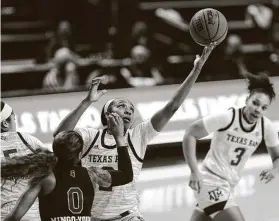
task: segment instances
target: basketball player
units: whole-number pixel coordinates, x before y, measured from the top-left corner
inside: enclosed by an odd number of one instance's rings
[[[85,168],[77,165],[79,161],[79,155],[83,145],[82,137],[75,131],[61,132],[54,138],[53,149],[55,156],[51,153],[42,152],[37,154],[29,154],[28,156],[15,158],[2,164],[2,171],[1,176],[5,179],[14,179],[24,177],[33,177],[29,187],[26,192],[22,195],[14,210],[3,220],[8,221],[19,221],[33,203],[38,196],[39,200],[39,210],[42,221],[80,220],[87,221],[91,221],[91,209],[94,197],[94,190],[98,184],[101,187],[111,187],[125,184],[131,182],[133,178],[133,172],[130,158],[128,154],[128,147],[125,143],[123,120],[116,114],[111,114],[108,119],[111,131],[116,141],[118,156],[119,157],[118,166],[119,170],[109,171],[94,167]],[[56,165],[56,156],[58,160]]]
[[[133,182],[121,187],[107,188],[100,187],[96,194],[92,211],[93,220],[110,220],[133,221],[144,220],[138,209],[138,195],[135,184],[140,174],[147,145],[163,128],[181,105],[190,91],[192,86],[196,80],[203,66],[216,44],[214,43],[204,48],[202,56],[197,56],[194,62],[194,68],[170,101],[150,119],[143,122],[132,128],[135,107],[128,99],[122,98],[116,98],[107,102],[102,109],[101,118],[104,128],[99,130],[91,128],[75,128],[82,136],[84,141],[84,146],[81,159],[83,166],[88,167],[94,165],[106,169],[117,169],[117,165],[118,157],[115,148],[115,140],[111,135],[111,131],[106,127],[107,123],[107,115],[110,113],[117,113],[124,121],[125,136],[128,140],[129,152],[131,159],[134,173]],[[67,130],[73,130],[81,116],[84,112],[93,102],[97,102],[106,91],[97,91],[98,86],[102,78],[97,78],[91,82],[93,83],[87,96],[59,125],[56,133]]]
[[[269,119],[263,116],[269,107],[272,101],[275,97],[273,86],[266,75],[261,75],[256,77],[248,79],[249,85],[248,87],[249,95],[246,100],[246,104],[243,108],[237,109],[230,109],[225,112],[206,117],[193,123],[186,131],[183,141],[183,147],[184,153],[191,170],[191,174],[189,186],[194,190],[197,197],[198,203],[190,221],[201,221],[205,220],[224,221],[244,221],[244,218],[239,208],[234,201],[233,196],[233,189],[240,179],[241,172],[249,158],[263,141],[267,147],[273,161],[273,169],[265,171],[261,174],[261,179],[267,183],[272,180],[279,171],[279,147],[278,132]],[[198,169],[196,155],[195,151],[196,147],[196,141],[201,138],[206,136],[213,132],[210,149],[203,163],[201,170]]]
[[[28,134],[16,132],[16,128],[15,115],[12,108],[7,104],[1,101],[1,162],[14,157],[20,156],[24,156],[31,153],[35,152],[36,149],[41,148],[45,148],[42,142],[36,138]],[[16,202],[28,185],[26,180],[22,179],[22,180],[16,183],[16,184],[12,181],[8,181],[4,182],[1,179],[1,220],[12,210],[16,203]],[[34,203],[34,204],[27,214],[21,219],[25,221],[34,220],[38,220],[39,216],[38,209],[38,203]]]

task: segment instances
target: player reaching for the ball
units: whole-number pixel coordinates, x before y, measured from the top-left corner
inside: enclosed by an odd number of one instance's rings
[[[204,221],[208,220],[221,221],[243,221],[245,220],[239,208],[233,198],[233,191],[241,176],[241,172],[249,158],[260,144],[264,141],[273,162],[273,169],[261,172],[260,178],[267,183],[272,180],[279,171],[279,143],[277,131],[269,119],[263,116],[267,110],[275,96],[274,88],[266,75],[260,75],[248,79],[249,85],[248,87],[249,95],[246,100],[246,104],[243,108],[237,109],[230,109],[225,112],[205,117],[193,123],[186,131],[183,141],[183,146],[184,154],[191,171],[190,186],[195,192],[198,202],[197,206],[192,216],[191,221]],[[196,154],[196,141],[201,138],[213,132],[210,149],[203,163],[201,170],[198,170]]]
[[[215,42],[204,48],[202,56],[197,56],[194,62],[194,68],[179,88],[173,98],[160,110],[149,119],[139,124],[131,129],[134,119],[134,105],[128,99],[120,98],[116,98],[109,101],[104,105],[101,116],[102,122],[104,128],[100,129],[88,128],[76,129],[82,136],[84,141],[84,145],[82,153],[82,165],[86,167],[95,166],[107,169],[117,169],[117,153],[115,147],[115,141],[111,135],[111,131],[107,126],[107,117],[109,113],[116,113],[124,120],[125,136],[128,142],[129,148],[129,153],[131,158],[134,174],[133,182],[121,187],[107,188],[100,188],[96,193],[92,213],[94,220],[110,220],[133,221],[144,220],[138,208],[139,201],[135,183],[139,176],[142,167],[143,159],[145,155],[147,144],[161,131],[181,105],[190,91],[202,68],[215,46]],[[98,92],[97,90],[102,78],[97,78],[93,80],[92,85],[87,96],[76,109],[71,112],[60,124],[55,134],[61,131],[70,130],[74,129],[79,119],[84,112],[93,102],[97,102],[104,93],[104,91]]]
[[[49,151],[36,150],[36,153],[32,153],[25,156],[19,156],[1,163],[1,179],[5,181],[12,180],[15,184],[18,180],[25,179],[30,179],[29,186],[19,199],[14,209],[5,217],[4,221],[19,221],[38,197],[40,218],[27,220],[30,221],[35,221],[39,220],[46,221],[78,220],[87,221],[91,221],[91,210],[94,197],[94,192],[98,185],[102,187],[109,187],[123,185],[132,181],[133,177],[133,173],[132,166],[124,136],[123,137],[124,125],[122,119],[115,114],[108,115],[108,124],[116,141],[118,155],[119,157],[118,166],[118,170],[108,171],[95,167],[84,168],[79,165],[79,155],[84,143],[80,134],[74,131],[64,131],[60,133],[55,137],[52,145],[54,154]]]

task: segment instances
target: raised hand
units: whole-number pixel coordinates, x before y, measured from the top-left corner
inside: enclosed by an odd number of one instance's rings
[[[99,84],[103,81],[105,80],[105,76],[101,76],[103,77],[98,77],[93,79],[89,89],[88,95],[86,96],[85,100],[92,102],[95,102],[99,100],[107,91],[108,90],[104,90],[98,91]]]
[[[119,137],[124,136],[124,123],[122,118],[116,113],[109,113],[107,118],[108,120],[108,126],[109,130],[115,138]]]
[[[203,52],[201,56],[200,55],[196,55],[196,59],[194,61],[194,66],[197,66],[202,67],[205,63],[207,60],[209,56],[213,50],[217,45],[217,42],[213,42],[215,43],[210,43],[210,44],[204,47]]]

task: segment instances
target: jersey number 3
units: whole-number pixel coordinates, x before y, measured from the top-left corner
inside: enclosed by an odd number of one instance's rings
[[[74,214],[80,214],[83,210],[83,205],[84,201],[83,194],[82,190],[78,187],[71,187],[68,191],[67,193],[68,205],[69,210]]]
[[[231,165],[236,166],[240,163],[241,159],[244,154],[246,150],[245,148],[239,147],[234,150],[235,154],[236,152],[235,159],[233,160],[231,160]]]

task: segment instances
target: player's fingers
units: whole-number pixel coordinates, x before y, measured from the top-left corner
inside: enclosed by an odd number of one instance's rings
[[[199,186],[198,181],[195,181],[194,184],[194,188],[198,193],[199,191]]]
[[[189,182],[189,186],[192,190],[193,188],[193,181],[191,179]]]
[[[92,80],[90,89],[96,89],[96,91],[99,85],[105,78],[105,76],[100,76],[102,77],[97,77]]]
[[[190,180],[190,185],[189,185],[193,190],[197,191],[197,188],[196,181],[192,180],[191,182]]]
[[[120,122],[121,117],[116,113],[114,112],[112,113],[111,114],[116,121],[116,122]]]
[[[119,125],[120,124],[122,120],[119,115],[118,116],[115,112],[113,115],[113,119],[114,119],[116,125]]]
[[[209,49],[213,50],[216,46],[217,46],[218,42],[211,42],[209,46]]]
[[[112,125],[115,125],[113,126],[117,125],[117,120],[116,122],[115,116],[111,115],[111,121]]]
[[[114,128],[116,125],[116,123],[112,116],[109,116],[108,119],[109,124],[109,128]]]
[[[108,114],[107,116],[107,120],[108,128],[111,128],[111,118]]]
[[[101,77],[97,77],[92,80],[92,83],[97,82],[101,82],[105,80],[106,78],[106,76],[99,76]]]
[[[100,93],[100,96],[103,96],[106,92],[107,94],[107,90],[104,90],[100,91],[99,95]]]

